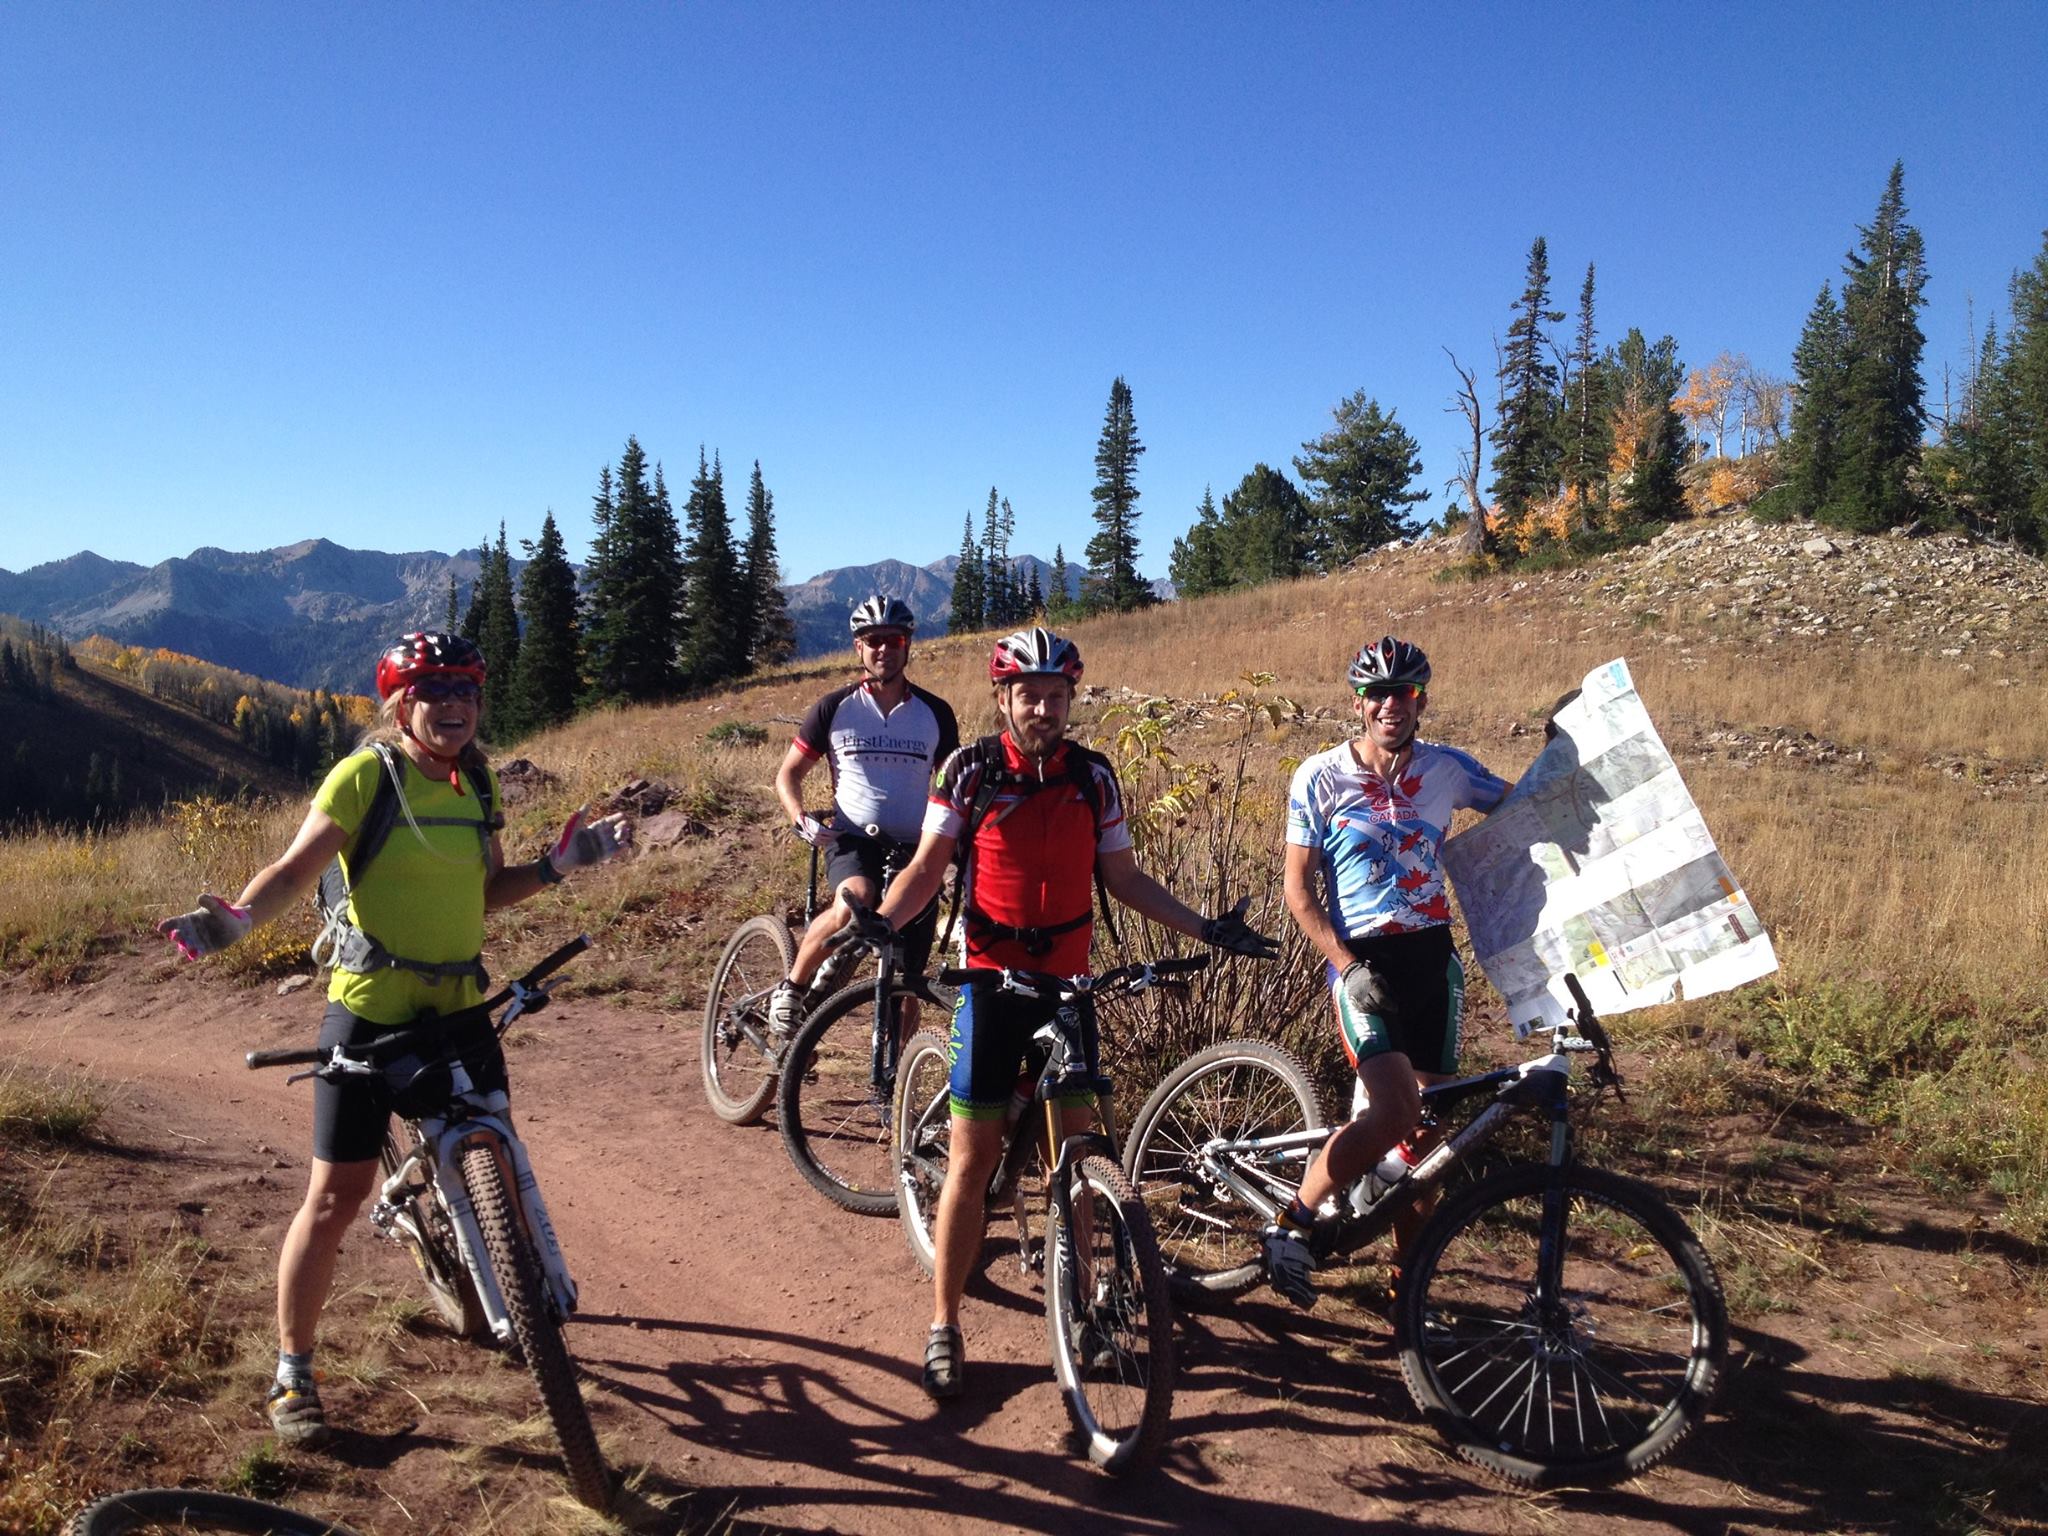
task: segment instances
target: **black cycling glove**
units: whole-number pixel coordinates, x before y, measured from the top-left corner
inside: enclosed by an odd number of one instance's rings
[[[1243,898],[1228,912],[1206,919],[1200,935],[1204,942],[1231,953],[1261,959],[1275,959],[1279,951],[1278,941],[1254,931],[1244,920],[1251,899],[1247,896]]]

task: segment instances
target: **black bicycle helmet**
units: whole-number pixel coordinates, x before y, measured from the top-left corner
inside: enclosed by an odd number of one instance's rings
[[[1369,687],[1409,684],[1426,689],[1431,679],[1431,668],[1426,654],[1414,644],[1387,635],[1362,648],[1353,659],[1347,671],[1347,680],[1354,693],[1364,693]]]
[[[870,630],[883,629],[900,630],[906,634],[915,634],[917,619],[910,608],[900,600],[877,593],[863,601],[852,610],[849,621],[851,633],[857,637]]]

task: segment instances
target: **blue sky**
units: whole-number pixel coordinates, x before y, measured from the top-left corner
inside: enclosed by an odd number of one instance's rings
[[[1020,552],[1086,543],[1093,453],[1113,377],[1130,381],[1141,440],[1141,564],[1157,575],[1208,484],[1220,496],[1260,459],[1282,468],[1346,393],[1364,388],[1418,436],[1434,513],[1459,446],[1445,346],[1488,373],[1534,235],[1547,237],[1559,309],[1596,262],[1602,338],[1670,332],[1690,365],[1729,349],[1781,372],[1820,282],[1833,278],[1896,158],[1929,253],[1929,395],[1966,352],[1968,299],[1981,325],[2048,226],[2048,5],[1531,6],[79,5],[17,0],[0,10],[0,567],[17,570],[84,549],[148,564],[205,545],[252,550],[319,535],[356,548],[456,549],[504,522],[516,544],[551,507],[580,559],[598,472],[634,432],[680,487],[703,445],[722,454],[735,508],[757,457],[774,494],[785,576],[890,556],[921,563],[952,552],[993,484],[1013,501]]]

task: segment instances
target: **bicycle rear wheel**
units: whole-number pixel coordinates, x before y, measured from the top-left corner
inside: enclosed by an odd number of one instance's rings
[[[1065,1231],[1056,1201],[1049,1204],[1046,1287],[1047,1317],[1055,1369],[1071,1418],[1091,1460],[1109,1474],[1124,1474],[1153,1464],[1168,1439],[1175,1371],[1167,1278],[1144,1207],[1116,1163],[1104,1155],[1081,1157],[1069,1170],[1074,1232]]]
[[[416,1172],[413,1185],[396,1203],[391,1230],[415,1262],[437,1314],[458,1337],[469,1339],[487,1338],[490,1330],[472,1278],[462,1258],[454,1228],[439,1189],[424,1172]],[[402,1165],[418,1135],[410,1128],[403,1144],[396,1133],[387,1128],[379,1159],[381,1180],[388,1182]]]
[[[236,1536],[357,1536],[351,1528],[308,1514],[251,1499],[205,1490],[150,1487],[107,1496],[78,1512],[64,1527],[63,1536],[143,1536],[147,1533],[200,1532],[232,1533]]]
[[[937,1207],[949,1164],[951,1128],[950,1095],[950,1047],[945,1037],[934,1030],[920,1030],[904,1048],[898,1065],[894,1145],[897,1176],[896,1198],[899,1218],[913,1257],[927,1277],[933,1273],[935,1258],[934,1236]]]
[[[704,1012],[700,1063],[707,1098],[714,1113],[731,1124],[749,1124],[758,1119],[776,1092],[777,1057],[768,1027],[768,994],[788,975],[795,958],[795,941],[781,917],[765,913],[745,921],[731,936],[714,970]]]
[[[874,987],[853,984],[832,995],[802,1025],[784,1055],[779,1086],[779,1115],[783,1139],[796,1169],[811,1186],[843,1209],[866,1215],[888,1215],[896,1209],[896,1184],[891,1131],[894,1082],[877,1089],[873,1083]],[[890,1017],[910,993],[900,989],[892,996]]]
[[[463,1175],[514,1333],[524,1358],[541,1391],[545,1409],[563,1450],[568,1481],[574,1497],[591,1509],[605,1510],[610,1502],[609,1474],[576,1379],[576,1368],[547,1297],[541,1265],[507,1188],[492,1146],[478,1142],[465,1148],[462,1155]]]
[[[1141,1107],[1124,1148],[1124,1167],[1148,1210],[1175,1294],[1190,1298],[1238,1295],[1258,1283],[1262,1273],[1255,1256],[1265,1218],[1226,1187],[1202,1175],[1197,1157],[1202,1148],[1215,1140],[1242,1141],[1320,1128],[1325,1122],[1319,1094],[1306,1068],[1289,1051],[1261,1042],[1235,1039],[1199,1051],[1166,1076]],[[1232,1167],[1283,1205],[1298,1186],[1309,1162],[1309,1149],[1230,1154]]]
[[[1611,1483],[1635,1475],[1660,1461],[1704,1416],[1725,1359],[1728,1323],[1720,1283],[1700,1244],[1679,1216],[1651,1188],[1598,1169],[1533,1166],[1495,1175],[1451,1198],[1420,1234],[1403,1272],[1395,1329],[1404,1376],[1417,1405],[1460,1454],[1508,1483],[1531,1487]],[[1538,1282],[1545,1244],[1555,1248],[1558,1279],[1553,1289]]]

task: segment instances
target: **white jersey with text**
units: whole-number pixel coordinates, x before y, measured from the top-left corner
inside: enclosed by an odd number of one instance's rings
[[[837,826],[859,831],[873,824],[890,840],[912,844],[918,840],[934,769],[960,746],[955,714],[945,700],[912,684],[903,702],[886,713],[868,684],[861,680],[826,694],[811,708],[798,728],[794,744],[809,756],[826,758],[832,778]]]

